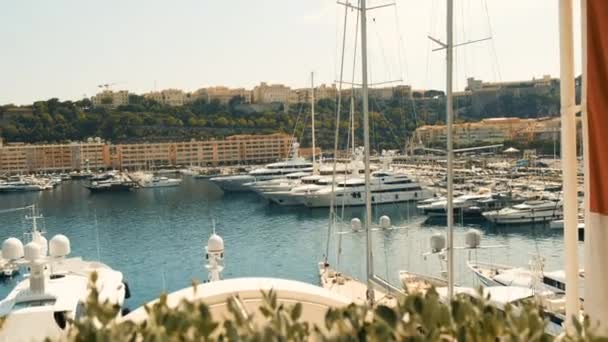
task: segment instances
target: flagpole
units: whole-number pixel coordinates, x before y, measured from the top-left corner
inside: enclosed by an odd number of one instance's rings
[[[563,189],[564,211],[564,238],[566,286],[566,327],[570,332],[573,327],[572,317],[578,317],[579,311],[578,278],[578,224],[577,220],[578,214],[577,185],[576,126],[576,111],[574,77],[573,17],[573,7],[572,0],[559,0],[560,53],[560,86],[561,108],[561,158]]]

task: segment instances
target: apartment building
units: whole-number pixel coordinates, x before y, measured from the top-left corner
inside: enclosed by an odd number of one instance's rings
[[[506,140],[521,139],[528,141],[539,138],[538,132],[542,131],[554,124],[554,119],[532,119],[510,118],[490,118],[477,122],[473,122],[454,124],[453,132],[454,142],[458,144],[493,143],[501,143]],[[447,138],[447,127],[444,125],[425,125],[416,129],[415,136],[415,141],[426,145],[445,142]]]
[[[107,89],[91,97],[91,100],[94,106],[104,106],[108,107],[113,108],[123,105],[127,105],[129,102],[129,94],[128,90],[114,91]]]
[[[0,145],[0,173],[7,173],[54,172],[74,170],[80,170],[88,168],[96,169],[105,167],[109,160],[108,151],[106,145],[100,142],[88,142],[86,143],[54,144],[34,145],[20,143]]]
[[[109,168],[135,170],[171,165],[214,165],[244,163],[260,163],[273,161],[285,158],[289,155],[294,140],[292,136],[284,134],[271,134],[269,135],[241,135],[231,136],[224,139],[216,139],[203,141],[195,140],[184,142],[141,143],[131,144],[107,144],[100,141],[92,141],[81,143],[42,145],[33,145],[20,143],[8,144],[0,144],[0,173],[54,172],[87,169],[105,169]]]

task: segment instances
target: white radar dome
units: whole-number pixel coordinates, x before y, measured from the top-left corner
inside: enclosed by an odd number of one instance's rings
[[[24,247],[22,242],[16,238],[12,237],[5,240],[2,245],[2,258],[10,260],[16,260],[22,258],[24,255]]]
[[[471,229],[466,232],[465,237],[465,244],[467,248],[477,248],[480,246],[481,238],[481,232],[475,229]]]
[[[435,233],[437,234],[432,235],[430,239],[431,249],[433,253],[435,253],[439,252],[445,248],[446,244],[446,239],[444,235],[440,233]]]
[[[207,248],[207,252],[210,253],[222,253],[224,250],[224,243],[222,238],[218,235],[214,233],[210,237],[208,241]]]
[[[50,239],[49,246],[49,252],[52,257],[64,257],[70,254],[71,250],[70,245],[70,241],[65,235],[59,234]]]
[[[386,229],[391,227],[391,220],[389,216],[384,215],[382,216],[381,216],[379,220],[379,224],[381,228]]]
[[[33,262],[39,259],[42,255],[41,251],[41,247],[38,243],[32,242],[29,243],[24,246],[24,257],[27,261],[32,262]]]
[[[360,230],[361,230],[362,227],[360,219],[356,218],[352,218],[354,219],[351,219],[351,227],[352,231],[356,232]]]
[[[45,237],[38,233],[38,235],[35,235],[32,241],[40,245],[41,249],[41,255],[46,256],[48,251],[48,241]]]

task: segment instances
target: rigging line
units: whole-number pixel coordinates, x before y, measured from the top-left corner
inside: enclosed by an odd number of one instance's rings
[[[34,205],[30,205],[28,206],[8,209],[0,210],[0,214],[14,212],[24,210],[31,210]]]
[[[300,107],[298,111],[298,115],[297,115],[295,124],[294,125],[292,136],[292,138],[297,138],[296,133],[297,135],[297,129],[298,125],[301,115],[303,107],[303,105],[304,104],[300,103]]]
[[[380,51],[380,55],[383,62],[385,66],[388,80],[393,80],[392,76],[393,72],[392,73],[391,67],[387,60],[384,47],[384,43],[379,32],[376,25],[377,23],[375,16],[372,21],[374,25],[372,27],[376,36],[378,47]]]
[[[337,161],[337,157],[339,138],[339,130],[342,95],[342,86],[344,67],[345,50],[347,30],[348,6],[345,6],[344,13],[344,21],[341,58],[340,69],[340,73],[338,89],[335,132],[334,143],[334,157],[332,175],[332,186],[330,200],[330,207],[327,239],[324,259],[324,263],[328,264],[329,247],[330,243],[332,226],[335,222],[335,214],[333,206],[335,199],[335,181]]]
[[[403,64],[405,64],[405,71],[407,79],[409,80],[409,72],[408,68],[406,55],[404,51],[405,44],[402,33],[401,28],[398,12],[398,7],[395,2],[394,10],[393,8],[395,19],[396,30],[398,33],[398,40],[397,45],[398,49],[397,50],[399,62],[399,70],[400,78],[404,79]]]
[[[461,32],[462,37],[462,41],[467,42],[466,26],[465,15],[464,16],[465,8],[465,3],[462,3],[460,6]],[[466,79],[468,74],[467,70],[466,45],[460,49],[456,51],[461,55],[462,64],[461,62],[462,68],[462,72]],[[455,77],[455,88],[460,90],[459,83],[460,77]]]
[[[495,65],[495,72],[498,77],[498,81],[500,82],[502,81],[502,77],[500,69],[500,66],[496,50],[495,42],[493,34],[493,30],[489,13],[487,2],[487,0],[482,0],[483,2],[485,12],[488,25],[489,35],[489,37],[492,37],[491,42],[492,49],[491,47],[491,49],[493,54]]]
[[[337,238],[338,240],[337,244],[336,257],[336,270],[340,270],[340,258],[342,250],[342,234],[339,234]],[[340,221],[342,222],[344,221],[345,201],[344,196],[341,196],[342,203],[340,215]],[[345,151],[349,152],[350,136],[350,130],[351,129],[347,129],[347,133],[346,146]],[[345,164],[344,171],[344,181],[346,181],[346,177],[347,169]],[[349,128],[350,128],[350,124],[354,116],[349,115]],[[354,102],[350,101],[352,107],[353,103]],[[353,113],[352,108],[351,108],[350,112]]]
[[[431,48],[431,44],[430,40],[427,40],[426,55],[425,79],[425,87],[429,87],[430,79],[430,68]],[[433,31],[434,27],[435,15],[434,17],[435,9],[435,1],[431,0],[431,10],[430,15],[431,19],[429,25],[428,36],[432,36]]]

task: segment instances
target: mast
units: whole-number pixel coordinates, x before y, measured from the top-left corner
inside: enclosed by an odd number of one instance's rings
[[[454,284],[453,239],[453,227],[454,223],[453,210],[453,103],[453,96],[452,91],[453,83],[452,79],[453,75],[453,0],[447,0],[447,22],[446,63],[446,101],[447,145],[447,164],[446,168],[447,178],[447,267],[448,293],[448,297],[452,299]]]
[[[572,0],[559,0],[560,48],[560,87],[561,109],[561,157],[564,209],[564,247],[566,295],[566,329],[573,330],[572,317],[578,317],[579,307],[578,284],[578,235],[577,220],[578,212],[577,189],[576,126],[576,112],[574,74],[573,18]]]
[[[314,72],[311,72],[311,105],[312,139],[312,156],[313,170],[313,174],[317,174],[316,156],[315,133],[315,97],[314,76]]]
[[[356,147],[355,146],[355,121],[354,123],[355,117],[355,106],[354,95],[354,91],[353,91],[351,96],[350,107],[350,119],[351,125],[350,130],[351,128],[352,153],[353,157],[355,155],[355,151]]]
[[[373,262],[371,224],[371,193],[370,184],[371,180],[370,169],[369,115],[367,67],[367,45],[366,0],[360,0],[361,14],[361,41],[362,63],[362,102],[364,137],[365,191],[366,223],[366,253],[367,257],[366,261],[367,279],[367,299],[370,304],[374,304],[374,292],[372,286],[372,280],[374,275]]]

